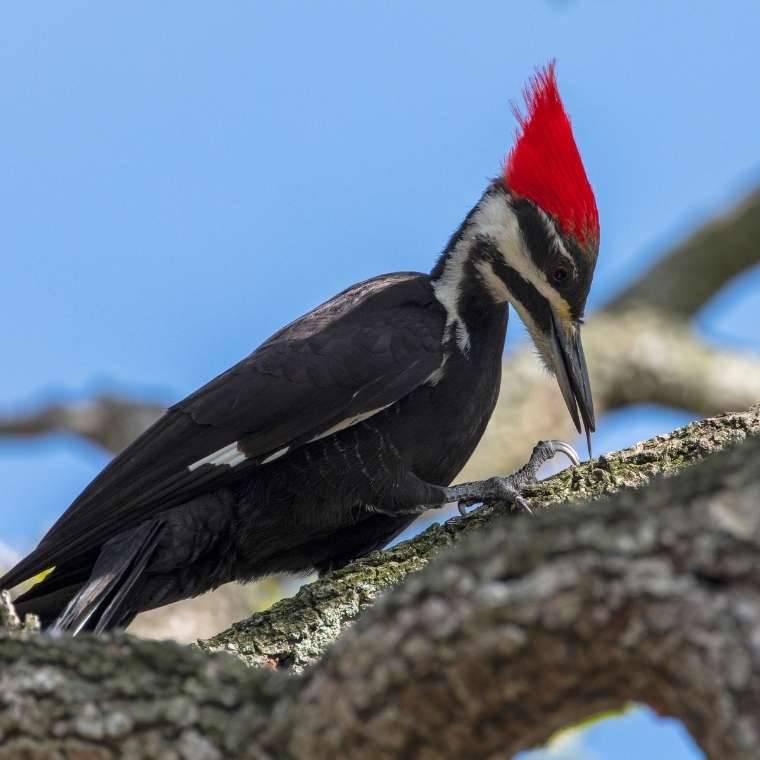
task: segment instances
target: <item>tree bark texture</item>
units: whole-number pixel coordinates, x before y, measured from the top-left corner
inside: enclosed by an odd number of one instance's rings
[[[159,758],[198,760],[222,758],[421,758],[504,757],[547,740],[553,731],[600,711],[619,708],[634,700],[681,719],[708,756],[726,760],[756,758],[760,727],[760,408],[704,421],[564,473],[533,489],[531,505],[544,507],[536,517],[508,515],[504,505],[490,505],[461,521],[434,529],[393,550],[366,558],[320,581],[205,648],[226,648],[239,658],[123,636],[69,639],[16,631],[0,637],[0,758]],[[325,651],[339,630],[380,592],[406,576]],[[301,666],[313,663],[298,675],[272,671],[271,666]],[[271,668],[247,668],[241,659]]]

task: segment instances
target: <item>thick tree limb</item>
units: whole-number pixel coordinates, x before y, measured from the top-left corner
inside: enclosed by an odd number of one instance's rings
[[[251,665],[299,670],[317,660],[348,624],[373,603],[380,593],[400,583],[408,575],[419,570],[441,551],[473,532],[491,527],[495,518],[509,510],[499,506],[481,508],[464,519],[433,526],[418,536],[387,551],[376,553],[352,563],[342,570],[303,587],[295,596],[281,600],[266,611],[258,613],[199,645],[207,651],[228,651]],[[672,475],[705,456],[751,436],[760,435],[760,407],[750,412],[728,415],[696,423],[622,451],[562,473],[537,485],[528,499],[533,510],[542,510],[548,506],[607,495],[625,487],[641,487],[658,475]]]
[[[660,260],[640,278],[622,292],[605,310],[617,312],[645,308],[670,314],[674,318],[688,319],[694,315],[725,285],[733,278],[753,267],[760,261],[760,188],[752,193],[733,209],[710,222]]]
[[[134,639],[0,638],[0,758],[83,757],[100,759],[145,757],[444,758],[505,756],[545,740],[555,728],[635,699],[682,720],[710,757],[743,760],[755,757],[760,735],[760,516],[758,509],[760,439],[756,438],[641,490],[626,490],[583,508],[554,508],[535,518],[505,519],[497,508],[471,517],[457,530],[468,538],[384,598],[311,669],[297,678],[246,667],[232,658],[207,657],[199,651]],[[646,482],[657,472],[679,472],[686,464],[760,432],[760,409],[696,424],[552,481],[533,497],[563,500],[568,492],[593,497],[623,485]],[[488,532],[465,527],[488,522]]]
[[[710,758],[756,758],[760,732],[760,514],[758,508],[760,442],[755,441],[644,492],[625,492],[594,509],[554,511],[543,520],[503,522],[434,564],[382,601],[310,672],[291,712],[296,718],[291,744],[297,756],[315,758],[504,757],[546,740],[552,732],[601,711],[621,708],[632,700],[648,704],[662,714],[680,717]]]

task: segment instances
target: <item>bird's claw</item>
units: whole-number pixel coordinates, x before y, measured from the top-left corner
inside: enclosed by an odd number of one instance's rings
[[[514,502],[518,507],[532,516],[535,515],[533,511],[530,507],[527,501],[521,495],[517,494],[514,498]]]
[[[516,507],[530,515],[534,514],[527,501],[519,492],[522,488],[535,482],[537,472],[542,465],[559,453],[564,454],[574,466],[578,466],[581,458],[572,446],[560,440],[548,440],[539,442],[534,449],[529,462],[520,470],[508,477],[497,477],[477,483],[468,484],[455,488],[463,488],[467,486],[477,486],[475,492],[460,493],[457,503],[459,513],[463,518],[468,514],[466,505],[475,503],[492,498],[510,502]]]
[[[558,453],[562,453],[576,466],[580,466],[580,459],[578,454],[572,446],[560,440],[549,440],[542,442],[548,447],[552,457]]]

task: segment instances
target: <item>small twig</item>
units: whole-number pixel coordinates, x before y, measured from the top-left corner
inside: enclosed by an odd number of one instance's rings
[[[40,629],[40,622],[36,615],[26,615],[23,624],[17,613],[9,591],[3,589],[0,593],[0,632],[5,632],[17,635],[22,634],[38,633]]]

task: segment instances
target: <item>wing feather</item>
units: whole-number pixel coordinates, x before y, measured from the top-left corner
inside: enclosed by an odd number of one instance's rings
[[[114,460],[90,484],[48,532],[36,550],[0,582],[12,585],[44,568],[73,559],[160,512],[240,477],[240,469],[255,467],[287,446],[290,452],[337,425],[395,403],[425,381],[442,364],[445,315],[434,297],[427,277],[413,272],[378,277],[356,285],[281,330],[245,359],[169,410],[166,414]],[[237,441],[247,461],[239,466],[192,465]]]

